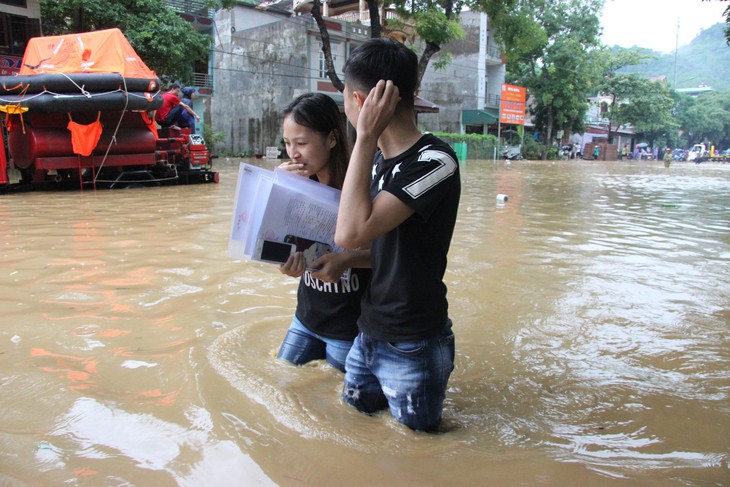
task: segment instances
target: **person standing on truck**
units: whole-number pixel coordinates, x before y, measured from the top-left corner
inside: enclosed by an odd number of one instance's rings
[[[198,122],[201,118],[187,105],[181,102],[180,97],[180,86],[177,84],[171,84],[167,92],[162,95],[163,99],[163,104],[157,111],[155,115],[155,120],[162,128],[173,128],[180,129],[181,115],[183,110],[189,112]]]
[[[182,128],[186,128],[186,127],[191,129],[191,133],[195,133],[196,124],[196,120],[194,116],[190,112],[186,110],[182,110],[180,120],[179,126]],[[195,89],[191,87],[186,87],[181,90],[182,97],[181,100],[181,104],[187,105],[192,110],[194,107],[192,99],[195,93]]]

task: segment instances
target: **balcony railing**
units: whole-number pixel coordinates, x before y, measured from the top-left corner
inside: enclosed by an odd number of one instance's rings
[[[499,95],[491,94],[487,94],[486,97],[485,104],[486,106],[495,107],[499,107],[500,105],[501,98]]]
[[[213,78],[211,75],[204,73],[193,73],[193,85],[198,87],[203,88],[213,89]]]
[[[167,3],[178,13],[192,15],[212,20],[214,16],[214,10],[206,6],[206,2],[203,0],[167,0]]]
[[[489,58],[496,59],[500,59],[501,57],[501,53],[499,48],[494,45],[494,44],[491,43],[487,46],[486,53]]]
[[[360,22],[364,23],[369,24],[370,20],[370,14],[369,10],[365,10],[361,12],[355,11],[347,12],[340,14],[332,16],[331,18],[346,22]],[[385,14],[386,20],[395,19],[399,19],[397,12],[388,10]]]

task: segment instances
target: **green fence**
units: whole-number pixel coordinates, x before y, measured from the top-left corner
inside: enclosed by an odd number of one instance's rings
[[[470,140],[465,140],[458,137],[440,136],[438,137],[451,145],[455,152],[459,161],[470,160],[494,160],[496,153],[495,151],[496,147],[494,143],[486,140],[482,141]]]
[[[467,158],[467,144],[463,142],[457,142],[452,145],[457,157],[459,162],[465,161]]]

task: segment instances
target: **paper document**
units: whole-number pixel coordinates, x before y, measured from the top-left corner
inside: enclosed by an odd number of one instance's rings
[[[334,235],[340,196],[340,191],[282,169],[277,168],[273,171],[242,163],[240,167],[235,199],[228,253],[232,257],[268,262],[284,262],[293,252],[303,251],[308,265],[324,253],[331,251],[343,251],[334,244]]]

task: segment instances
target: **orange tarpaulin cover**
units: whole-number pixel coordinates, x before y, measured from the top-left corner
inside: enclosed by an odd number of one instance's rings
[[[19,75],[29,75],[47,73],[118,73],[127,78],[156,78],[155,73],[148,68],[132,47],[120,29],[114,28],[92,32],[30,38],[26,48]]]

